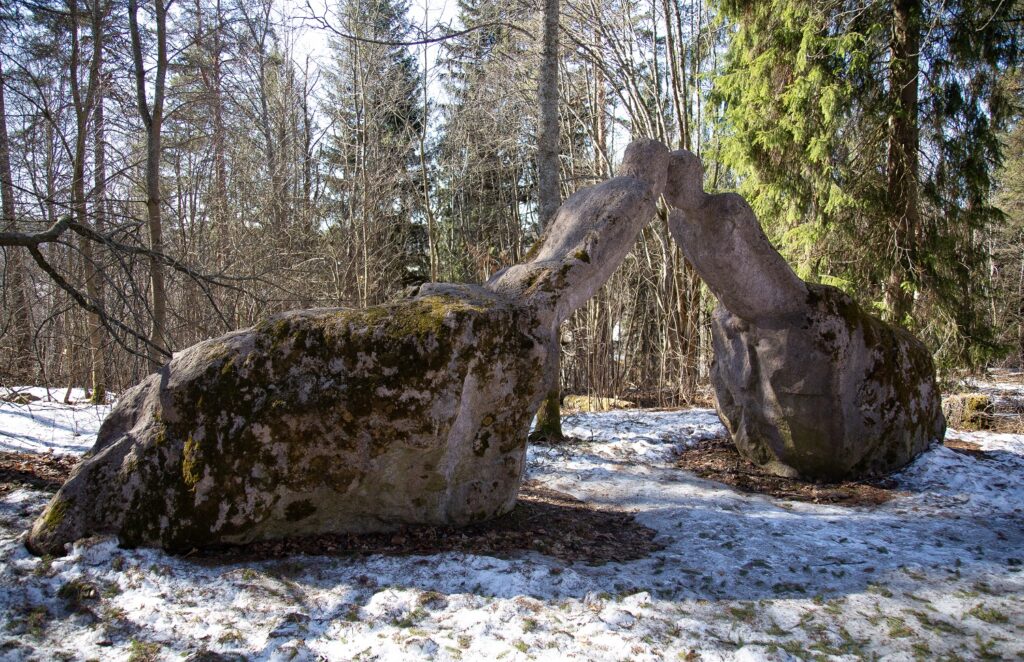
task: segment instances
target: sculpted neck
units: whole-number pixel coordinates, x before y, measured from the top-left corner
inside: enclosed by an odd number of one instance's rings
[[[673,208],[669,218],[670,232],[701,277],[724,306],[732,313],[749,321],[789,315],[806,310],[807,287],[765,236],[752,209],[742,197],[734,193],[711,195],[703,191],[703,171],[700,159],[688,151],[680,150],[671,154],[665,198]]]
[[[654,215],[658,198],[665,189],[669,156],[668,149],[654,140],[641,140],[630,144],[625,153],[619,176],[595,186],[578,191],[563,203],[524,262],[500,271],[490,278],[484,287],[503,296],[534,307],[539,318],[554,331],[575,310],[595,294],[622,262],[642,228]]]

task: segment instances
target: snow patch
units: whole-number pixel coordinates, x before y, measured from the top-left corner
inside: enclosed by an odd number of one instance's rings
[[[742,493],[674,468],[675,453],[699,440],[725,434],[712,410],[634,411],[580,414],[566,418],[562,429],[582,441],[529,449],[527,477],[588,502],[634,511],[640,522],[656,530],[664,549],[640,560],[599,565],[568,563],[532,552],[506,558],[460,553],[352,558],[298,556],[286,560],[225,564],[171,556],[155,550],[121,550],[110,537],[82,540],[62,559],[36,559],[23,548],[24,532],[50,495],[20,488],[0,496],[0,659],[125,659],[144,648],[174,660],[203,650],[252,660],[305,659],[453,660],[684,659],[693,651],[710,660],[785,660],[819,656],[850,660],[875,655],[894,659],[995,656],[1009,659],[1024,654],[1024,578],[1021,573],[1024,539],[1024,436],[955,432],[980,446],[984,455],[965,455],[937,445],[895,477],[901,495],[882,506],[849,508],[787,501]],[[92,436],[71,434],[63,427],[72,418],[80,430],[97,428],[104,409],[54,403],[11,406],[0,405],[1,442],[23,439],[26,449],[81,452],[92,445]]]

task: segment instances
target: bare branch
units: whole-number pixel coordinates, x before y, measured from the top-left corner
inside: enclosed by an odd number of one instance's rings
[[[7,246],[36,247],[42,244],[56,241],[68,228],[70,224],[69,219],[65,218],[56,222],[49,228],[43,232],[33,234],[18,232],[0,232],[0,246]]]
[[[106,315],[104,311],[96,305],[64,279],[62,275],[48,263],[36,245],[29,245],[28,249],[33,258],[42,271],[47,274],[58,287],[63,290],[82,308],[98,317],[103,325],[115,339],[119,336],[118,332],[130,336],[143,343],[152,350],[170,359],[171,353],[165,349],[153,343],[143,335],[137,332],[127,325]]]
[[[306,7],[310,13],[299,18],[306,22],[311,23],[343,39],[364,43],[388,46],[417,46],[438,43],[457,38],[477,31],[495,28],[505,28],[519,33],[532,39],[534,35],[522,28],[511,23],[500,21],[494,21],[480,24],[461,30],[452,31],[450,24],[436,25],[431,28],[417,30],[421,37],[417,39],[406,41],[383,40],[359,36],[344,32],[333,26],[329,20],[326,10],[322,16],[314,10],[309,0],[306,0]],[[444,33],[439,35],[431,35],[439,30]]]

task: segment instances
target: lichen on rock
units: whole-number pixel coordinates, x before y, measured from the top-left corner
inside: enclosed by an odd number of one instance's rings
[[[358,311],[331,309],[278,314],[253,328],[217,339],[216,357],[205,342],[176,356],[167,367],[135,388],[146,393],[149,415],[130,420],[131,428],[107,428],[98,443],[105,450],[87,463],[94,466],[75,474],[33,531],[30,544],[39,551],[57,552],[69,536],[62,535],[68,509],[64,494],[104,505],[95,515],[74,508],[75,531],[116,533],[127,545],[158,545],[175,550],[328,531],[377,531],[410,523],[459,524],[509,510],[521,477],[526,428],[538,397],[546,349],[524,311],[479,290],[464,297],[434,296]],[[117,473],[99,467],[110,453],[124,454]],[[517,444],[486,443],[491,437],[523,439]]]

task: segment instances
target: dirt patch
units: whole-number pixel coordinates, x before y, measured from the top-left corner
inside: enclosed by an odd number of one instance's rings
[[[943,445],[947,448],[961,454],[976,458],[976,459],[989,461],[995,459],[991,454],[983,450],[980,445],[971,441],[957,437],[946,436]]]
[[[225,563],[287,557],[299,554],[343,556],[377,554],[429,554],[452,551],[501,556],[524,551],[535,551],[567,561],[598,563],[642,558],[663,547],[654,542],[656,531],[638,524],[631,513],[585,503],[567,494],[552,490],[529,480],[522,487],[517,505],[509,514],[494,520],[458,529],[446,527],[410,527],[398,533],[355,535],[324,535],[284,541],[261,542],[196,552],[190,557],[208,563]],[[64,455],[0,452],[0,495],[21,486],[55,492],[71,473],[80,458]]]
[[[56,492],[80,460],[79,456],[47,453],[46,454],[15,452],[0,452],[0,494],[5,494],[19,487],[27,487],[52,492]]]
[[[780,477],[769,473],[743,459],[729,438],[721,437],[699,442],[681,453],[676,463],[679,468],[692,472],[699,477],[724,483],[745,492],[763,494],[782,499],[847,506],[880,505],[903,493],[894,489],[893,481],[886,479],[832,483],[816,483]]]

